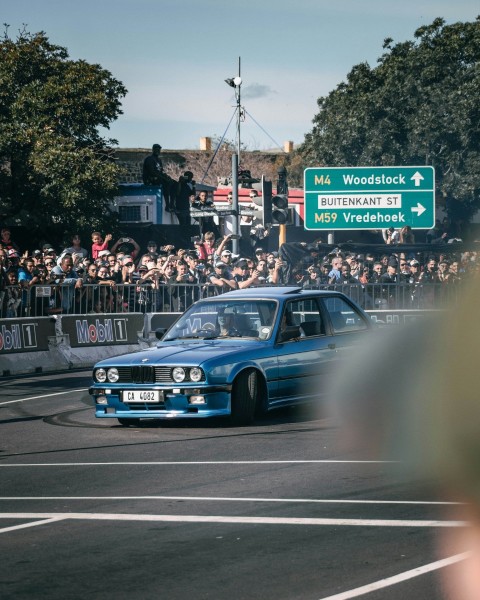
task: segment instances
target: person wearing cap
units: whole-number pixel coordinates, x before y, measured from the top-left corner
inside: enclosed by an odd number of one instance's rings
[[[247,259],[238,259],[233,265],[233,278],[237,285],[238,289],[244,289],[250,287],[259,283],[258,280],[259,273],[256,269],[252,270],[249,269]]]
[[[41,265],[43,265],[43,255],[41,251],[42,250],[37,249],[32,252],[32,257],[34,261],[36,266]]]
[[[222,239],[222,240],[218,246],[214,251],[213,260],[213,264],[222,259],[226,264],[230,264],[231,257],[232,255],[231,251],[226,248],[227,244],[231,241],[232,234],[226,234]]]
[[[13,248],[11,248],[7,250],[7,256],[10,261],[12,265],[18,266],[19,260],[20,260],[20,256],[17,250]]]
[[[229,291],[233,289],[237,289],[237,284],[233,276],[228,269],[227,265],[221,260],[217,260],[214,264],[214,271],[207,276],[207,282],[217,287],[220,294]]]
[[[48,255],[50,257],[55,261],[56,261],[56,252],[54,248],[53,248],[51,244],[46,243],[42,246],[42,250],[44,259],[45,261]]]
[[[148,259],[153,259],[156,261],[158,257],[158,249],[157,244],[154,240],[150,240],[147,244],[147,252],[141,256],[139,260],[139,264],[145,264]]]

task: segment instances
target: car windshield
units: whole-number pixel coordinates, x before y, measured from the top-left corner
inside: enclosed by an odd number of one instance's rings
[[[167,332],[161,341],[168,341],[180,339],[249,338],[264,340],[269,339],[272,332],[278,305],[276,301],[268,300],[232,300],[228,300],[201,302],[192,305],[172,327]]]

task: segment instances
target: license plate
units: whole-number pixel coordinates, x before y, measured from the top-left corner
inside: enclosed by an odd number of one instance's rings
[[[156,403],[163,402],[163,391],[155,390],[132,390],[128,391],[123,391],[123,402],[128,403]]]

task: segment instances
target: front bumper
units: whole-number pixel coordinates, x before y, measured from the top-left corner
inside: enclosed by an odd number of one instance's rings
[[[102,384],[96,384],[88,389],[95,402],[95,416],[99,418],[107,418],[136,419],[143,418],[166,419],[189,418],[201,418],[230,415],[231,385],[217,386],[201,386],[161,387],[127,386],[123,385],[119,387]],[[132,390],[152,391],[157,390],[163,393],[163,401],[156,403],[144,403],[140,402],[128,403],[123,401],[123,393]]]

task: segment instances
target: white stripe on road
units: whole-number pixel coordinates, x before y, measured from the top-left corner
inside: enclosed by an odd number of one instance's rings
[[[170,466],[200,465],[202,466],[209,465],[265,465],[288,464],[390,464],[395,464],[397,461],[349,460],[333,460],[327,459],[325,460],[253,460],[249,461],[245,460],[233,461],[152,461],[146,462],[136,461],[114,462],[94,462],[60,463],[0,463],[0,467],[8,467],[12,468],[23,467],[62,467],[66,466],[70,467],[81,466]]]
[[[472,554],[468,552],[460,554],[425,565],[388,578],[383,579],[373,583],[345,592],[322,598],[321,600],[347,600],[358,597],[371,592],[400,583],[426,573],[446,567],[466,559]]]
[[[31,400],[41,399],[48,398],[56,396],[68,394],[88,391],[88,388],[82,388],[84,389],[79,389],[63,391],[62,392],[54,393],[43,395],[30,397],[14,400],[4,402],[0,402],[0,406],[21,402],[25,402]]]
[[[390,500],[359,500],[337,499],[271,498],[237,497],[206,497],[184,496],[156,496],[150,495],[148,496],[47,496],[29,497],[11,496],[0,497],[0,501],[102,501],[106,500],[111,501],[119,500],[138,501],[149,500],[172,501],[189,501],[228,502],[271,503],[296,503],[319,504],[342,504],[365,505],[402,505],[433,506],[438,505],[442,506],[461,505],[461,502],[437,501]]]
[[[0,534],[12,531],[28,528],[36,526],[64,520],[62,517],[53,517],[51,518],[45,519],[28,523],[21,524],[14,526],[4,528],[0,528]],[[22,516],[18,518],[23,518]]]
[[[261,517],[214,516],[192,515],[160,515],[138,514],[80,513],[0,513],[0,519],[49,519],[53,518],[81,520],[162,522],[189,523],[218,523],[225,524],[284,525],[331,526],[396,527],[465,527],[468,523],[461,521],[414,520],[339,519],[323,518],[295,518]]]

